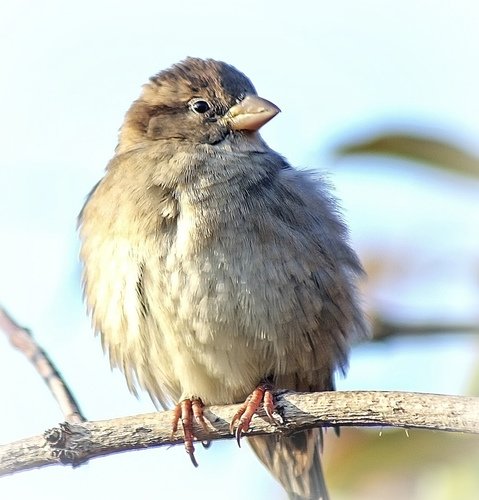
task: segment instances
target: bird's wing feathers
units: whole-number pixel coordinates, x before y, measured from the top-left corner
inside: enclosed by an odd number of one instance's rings
[[[345,367],[350,344],[367,335],[367,328],[356,296],[355,281],[363,271],[356,255],[348,244],[347,230],[339,216],[335,199],[328,194],[328,184],[320,177],[313,179],[310,173],[294,170],[286,164],[278,170],[269,183],[263,183],[261,189],[254,192],[262,205],[257,218],[260,222],[259,228],[272,242],[278,256],[278,247],[282,252],[277,258],[284,262],[275,262],[272,255],[269,260],[271,266],[282,266],[284,272],[288,273],[288,290],[282,291],[294,303],[295,323],[284,335],[290,337],[285,341],[295,343],[294,351],[305,354],[309,349],[313,359],[303,359],[305,381],[301,385],[315,386],[317,390],[323,390],[322,382],[316,383],[311,377],[313,370],[332,370],[337,367]]]
[[[95,331],[101,335],[103,348],[108,350],[111,365],[120,368],[124,373],[130,390],[136,394],[136,385],[155,393],[163,404],[168,401],[159,379],[145,380],[141,369],[145,364],[145,353],[149,352],[147,331],[162,327],[148,323],[152,320],[148,310],[152,307],[145,291],[146,264],[154,257],[158,263],[165,256],[159,255],[158,228],[162,228],[162,238],[167,240],[173,228],[178,210],[176,201],[165,187],[156,185],[144,177],[149,172],[138,162],[132,161],[124,162],[125,155],[114,157],[107,169],[107,174],[93,189],[79,217],[79,227],[82,240],[81,258],[84,263],[83,275],[84,293]],[[142,182],[153,195],[145,197],[142,190],[135,191],[129,187]],[[128,223],[132,220],[141,221],[141,225]],[[124,184],[125,190],[117,189]]]
[[[275,194],[264,198],[279,206],[266,212],[279,214],[283,222],[292,226],[303,239],[304,250],[296,256],[309,271],[310,280],[304,286],[303,300],[313,300],[316,320],[312,331],[303,331],[304,338],[300,342],[310,347],[317,364],[306,362],[302,368],[292,373],[288,371],[274,378],[277,387],[303,391],[334,390],[333,372],[336,367],[344,368],[351,342],[356,338],[366,336],[366,326],[355,296],[354,279],[363,272],[355,253],[348,247],[346,229],[338,215],[335,200],[327,193],[325,183],[321,178],[311,183],[310,174],[282,168],[275,182],[269,184],[268,189],[274,190]],[[328,495],[321,465],[322,429],[312,429],[289,436],[260,436],[248,439],[252,448],[263,463],[281,483],[288,493],[291,500],[328,500]],[[278,232],[282,224],[273,225]],[[328,352],[329,358],[323,354]],[[295,334],[302,330],[296,329]]]

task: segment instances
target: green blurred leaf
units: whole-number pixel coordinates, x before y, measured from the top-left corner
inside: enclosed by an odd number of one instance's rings
[[[336,148],[335,155],[341,157],[356,155],[377,155],[392,156],[424,163],[430,166],[455,173],[479,178],[479,157],[452,143],[439,140],[433,137],[416,135],[409,133],[383,133],[360,141],[343,144]]]

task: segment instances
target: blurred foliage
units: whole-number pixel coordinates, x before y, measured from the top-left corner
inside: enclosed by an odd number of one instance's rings
[[[335,441],[333,433],[326,433],[328,442],[325,447],[325,471],[336,500],[392,500],[396,499],[421,500],[474,500],[479,489],[479,436],[420,430],[387,429],[383,431],[376,430],[342,429],[340,439]]]
[[[479,178],[479,157],[456,144],[425,134],[421,135],[406,131],[397,131],[393,132],[380,132],[361,139],[338,144],[332,153],[339,158],[362,156],[376,156],[388,158],[394,157],[432,168],[438,171],[444,171],[462,177]],[[382,339],[399,333],[430,334],[435,334],[452,331],[479,334],[479,324],[444,324],[439,322],[422,324],[409,324],[405,322],[395,322],[388,318],[383,317],[380,312],[375,310],[369,312],[371,320],[373,340]],[[375,285],[374,278],[386,275],[391,273],[393,263],[397,268],[398,262],[391,263],[391,255],[379,260],[376,256],[364,256],[363,260],[370,282],[364,284],[366,297]],[[407,266],[407,257],[400,260],[402,267]]]
[[[343,144],[336,149],[335,154],[340,157],[355,155],[372,155],[393,156],[408,160],[424,163],[430,167],[468,176],[479,177],[479,157],[452,143],[443,141],[433,137],[424,135],[415,135],[405,132],[377,134],[376,135],[361,141]]]
[[[341,439],[336,440],[331,432],[327,433],[325,451],[325,467],[333,498],[340,500],[450,500],[471,500],[479,498],[479,436],[415,430],[410,430],[408,434],[401,429],[388,429],[384,431],[356,429],[341,429]],[[427,166],[439,171],[444,171],[457,176],[479,178],[479,157],[452,143],[425,135],[419,135],[406,131],[389,133],[381,132],[361,140],[341,144],[334,152],[337,157],[371,156],[394,157],[410,161],[412,166]],[[478,335],[479,324],[451,326],[441,323],[441,318],[428,324],[411,324],[382,317],[380,311],[371,311],[374,337],[377,340],[404,332],[428,336],[433,343],[435,334],[447,332],[468,332]],[[394,263],[385,255],[379,258],[375,255],[364,258],[367,274],[376,276]],[[476,348],[478,364],[465,391],[479,396],[479,336]],[[374,278],[365,291],[369,294],[374,286]]]

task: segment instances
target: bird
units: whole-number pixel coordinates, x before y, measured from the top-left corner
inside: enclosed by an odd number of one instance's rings
[[[205,405],[243,403],[230,426],[238,438],[247,433],[251,418],[263,405],[268,416],[275,410],[274,390],[315,391],[334,390],[334,373],[346,369],[351,344],[367,336],[367,324],[357,289],[364,270],[349,242],[349,233],[325,175],[295,168],[265,143],[258,131],[281,111],[275,104],[259,96],[250,80],[233,66],[222,61],[189,57],[152,76],[125,115],[114,154],[102,179],[91,190],[79,216],[84,295],[92,323],[113,366],[122,370],[132,393],[145,390],[161,408],[175,407],[173,431],[182,423],[186,450],[195,465],[193,421],[205,425]],[[321,463],[321,430],[313,429],[286,436],[256,436],[248,439],[259,458],[283,486],[291,499],[328,499]],[[311,113],[318,113],[311,99]]]

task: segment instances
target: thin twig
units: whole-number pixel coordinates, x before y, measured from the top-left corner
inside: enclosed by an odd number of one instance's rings
[[[437,335],[446,333],[461,334],[472,334],[477,335],[479,331],[479,325],[472,323],[458,323],[454,324],[434,323],[418,323],[396,322],[380,316],[372,316],[373,334],[373,340],[379,341],[391,337],[395,337],[407,335],[421,336],[428,335]]]
[[[17,324],[7,312],[2,308],[0,308],[0,329],[4,331],[12,345],[27,357],[48,386],[52,394],[57,401],[67,423],[80,423],[86,420],[67,385],[53,363],[43,349],[34,340],[29,330]]]
[[[473,433],[479,434],[479,398],[415,393],[389,392],[343,392],[304,393],[280,392],[275,394],[278,415],[276,424],[272,424],[269,418],[263,414],[253,417],[249,435],[266,434],[289,434],[312,427],[329,426],[393,426]],[[179,443],[183,438],[179,435],[171,436],[172,411],[165,411],[104,421],[88,422],[81,424],[62,424],[45,432],[43,436],[34,437],[0,447],[0,476],[39,467],[55,464],[80,465],[92,458],[125,451]],[[205,408],[205,414],[208,420],[209,433],[202,426],[194,424],[195,437],[200,441],[231,438],[229,424],[239,405],[215,406]]]

